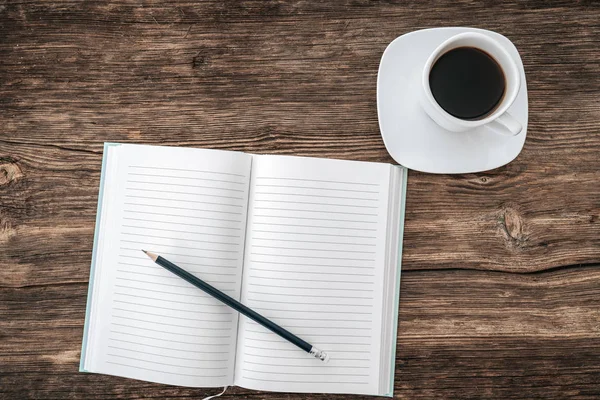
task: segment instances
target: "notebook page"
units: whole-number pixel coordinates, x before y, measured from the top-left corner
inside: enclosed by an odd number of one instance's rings
[[[235,298],[239,298],[240,292],[251,156],[240,153],[210,150],[129,145],[108,148],[115,154],[109,158],[106,187],[110,193],[104,195],[106,202],[102,210],[106,222],[100,229],[97,259],[100,280],[94,282],[95,288],[91,335],[88,346],[91,352],[90,371],[176,385],[216,387],[231,384],[233,379],[238,314],[198,289],[152,262],[140,249],[145,249],[161,255]]]
[[[329,353],[331,361],[327,364],[313,358],[298,348],[245,317],[240,320],[235,384],[248,388],[273,391],[377,394],[380,362],[382,303],[390,165],[380,164],[284,156],[255,156],[253,163],[242,296],[242,301],[260,313],[317,347]]]

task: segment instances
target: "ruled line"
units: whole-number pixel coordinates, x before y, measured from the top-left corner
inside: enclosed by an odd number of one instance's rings
[[[171,168],[161,167],[158,169],[163,170],[172,170],[189,172],[193,172],[210,173],[222,175],[228,175],[241,177],[245,178],[247,176],[246,175],[231,173],[215,171],[201,170],[186,169],[178,168]],[[156,167],[152,166],[142,166],[130,165],[129,168],[151,169],[157,169]]]
[[[371,343],[358,343],[326,342],[314,341],[320,347],[325,346],[338,345],[343,346],[341,345],[360,346],[371,346]],[[244,339],[249,340],[260,342],[275,343],[284,344],[289,343],[285,340],[280,338],[274,339],[260,339],[249,336]],[[347,350],[339,350],[339,349],[335,352],[344,352]]]
[[[261,199],[255,199],[255,202],[268,202],[287,203],[301,204],[316,205],[325,206],[344,207],[363,208],[376,209],[380,207],[376,206],[354,205],[334,203],[305,202],[286,200]]]
[[[260,307],[254,306],[253,308],[254,310],[269,311],[292,312],[306,313],[315,314],[341,314],[364,315],[372,315],[372,312],[345,311],[340,311],[334,310],[330,311],[324,310],[305,310],[281,309],[277,309]],[[303,303],[300,304],[296,303],[298,305],[307,305]]]
[[[223,237],[227,237],[240,238],[242,235],[219,234],[211,232],[200,232],[192,231],[194,232],[168,229],[149,227],[143,227],[142,229],[148,230],[169,231],[180,233],[203,235]],[[228,227],[208,225],[194,225],[192,226],[200,227],[215,228],[220,229],[241,230],[241,227]],[[163,238],[159,236],[144,235],[147,236],[152,237]],[[154,222],[163,222],[161,221],[151,221]],[[142,227],[134,226],[137,228],[141,228]],[[136,234],[140,236],[143,234]],[[172,224],[177,224],[176,222]]]
[[[254,217],[260,217],[275,218],[277,219],[282,218],[291,219],[310,220],[327,221],[338,222],[357,223],[361,223],[376,224],[378,221],[368,221],[352,220],[342,219],[320,218],[308,217],[292,216],[270,215],[262,215],[254,214]],[[323,211],[316,211],[319,212],[325,212]]]
[[[127,175],[130,176],[146,176],[156,178],[171,178],[182,179],[199,180],[215,182],[219,182],[235,184],[242,185],[246,184],[246,182],[242,182],[226,180],[216,179],[197,177],[173,176],[169,175],[151,174],[138,173],[132,172],[128,172]]]
[[[187,234],[195,234],[215,236],[213,233],[200,232],[192,231],[186,231],[178,230],[163,228],[159,228],[142,226],[132,225],[122,225],[122,227],[126,227],[137,228],[147,230],[151,230],[171,232]],[[238,227],[225,227],[205,225],[197,225],[199,226],[216,228],[223,229],[231,229],[242,230]],[[230,243],[214,242],[206,241],[204,242],[219,244],[217,243],[228,244],[238,244],[236,243]],[[239,235],[228,235],[226,236],[238,238],[242,236]],[[155,236],[159,238],[164,238],[159,236]]]
[[[161,314],[146,312],[138,310],[133,310],[115,307],[113,307],[113,310],[121,311],[153,316],[157,316],[163,318],[168,318],[175,319],[183,321],[190,321],[211,322],[230,323],[234,321],[231,319],[226,320],[214,319],[192,318],[188,317],[173,316]],[[232,311],[221,313],[215,313],[218,315],[224,315],[230,317],[232,316]],[[210,314],[215,314],[214,312]]]
[[[159,309],[177,311],[182,312],[186,312],[195,314],[202,313],[200,314],[225,315],[230,315],[231,311],[226,313],[220,312],[213,312],[205,310],[188,310],[176,308],[159,306],[140,303],[123,301],[123,300],[114,299],[113,301],[116,303],[133,305],[138,306],[149,307],[153,309]],[[127,310],[133,312],[135,310]],[[170,318],[176,318],[175,316]],[[357,314],[362,314],[360,313],[354,313]],[[155,314],[150,314],[153,315]]]
[[[337,260],[360,261],[375,261],[374,257],[373,259],[355,258],[332,257],[314,256],[309,256],[305,255],[301,257],[304,259],[314,259]],[[250,254],[262,256],[268,256],[285,257],[289,258],[290,257],[298,258],[300,256],[293,255],[273,254],[263,253],[251,252]],[[205,257],[208,258],[210,257]]]
[[[156,185],[180,186],[183,187],[192,187],[206,189],[220,190],[238,192],[243,193],[246,191],[242,189],[223,188],[211,186],[197,185],[175,183],[159,182],[151,182],[132,180],[127,179],[126,183],[138,183]]]
[[[177,360],[196,361],[221,361],[219,360],[201,360],[194,358],[181,357],[164,355],[157,353],[150,352],[134,349],[120,347],[109,345],[106,347],[117,350],[129,351],[137,353],[144,354],[161,357],[169,358]],[[187,350],[186,352],[201,354],[211,354],[214,352],[209,352],[195,351]],[[211,365],[210,369],[227,369],[230,367],[212,367]],[[137,344],[135,342],[126,342],[130,343]],[[110,338],[109,338],[109,340],[115,340]],[[148,362],[154,362],[153,360]],[[222,361],[227,361],[226,359]]]
[[[134,183],[147,183],[153,185],[163,185],[176,186],[195,187],[203,189],[222,190],[226,190],[226,191],[243,193],[246,191],[243,189],[237,189],[225,188],[213,186],[196,185],[192,185],[185,183],[175,183],[157,182],[153,182],[137,181],[132,179],[128,179],[127,182]],[[158,174],[156,177],[160,177]],[[179,177],[174,177],[177,178]]]
[[[301,178],[279,177],[268,177],[260,176],[262,177],[257,177],[257,179],[262,179],[285,180],[303,181],[312,182],[318,182],[331,183],[348,184],[359,185],[376,186],[380,186],[380,184],[376,183],[349,182],[343,181],[322,180],[314,179]]]
[[[116,365],[128,367],[136,369],[140,369],[149,371],[162,373],[167,374],[182,376],[195,377],[209,377],[214,378],[223,377],[223,378],[228,376],[226,375],[214,376],[210,376],[195,374],[187,374],[171,372],[160,370],[148,368],[143,367],[135,365],[131,365],[123,363],[114,362],[110,361],[106,361],[106,363]]]
[[[279,382],[284,383],[288,385],[295,383],[302,383],[321,384],[319,383],[328,384],[346,384],[359,385],[368,384],[368,382],[344,381],[334,381],[328,380],[324,382],[315,381],[299,380],[292,380],[294,381],[286,380],[262,379],[250,377],[243,374],[243,378],[246,379],[257,381],[275,382]]]
[[[309,325],[291,325],[287,324],[283,325],[284,324],[280,325],[284,328],[295,328],[318,329],[323,329],[322,325],[315,326]],[[339,327],[335,326],[337,327],[329,327],[325,329],[335,329],[362,330],[372,330],[372,328],[370,327]],[[262,326],[252,321],[248,321],[246,322],[254,326]],[[295,349],[295,351],[301,351],[296,349]]]
[[[288,364],[280,363],[282,364],[263,363],[253,362],[246,360],[245,359],[244,364],[261,365],[265,366],[284,367],[293,367],[310,368],[314,369],[316,367],[313,365],[302,365]],[[371,367],[367,366],[337,366],[336,364],[335,368],[338,369],[338,368],[345,369],[368,369]]]
[[[267,374],[282,375],[310,376],[343,376],[362,377],[369,376],[369,374],[354,374],[332,373],[327,372],[313,373],[287,372],[266,371],[252,370],[243,368],[244,371]]]
[[[227,250],[210,248],[192,247],[188,247],[187,249],[197,250],[202,251],[208,251],[221,253],[225,253],[236,254],[240,252],[240,250]],[[126,250],[139,251],[142,249],[136,248],[120,247],[120,249]],[[167,247],[168,248],[172,246],[167,245],[163,245],[163,247]],[[204,258],[211,258],[209,257],[201,256]],[[186,239],[176,239],[179,240],[188,240]],[[164,239],[168,239],[170,238],[166,238]],[[234,259],[232,260],[236,260],[238,259]]]
[[[131,213],[155,215],[171,217],[176,217],[200,219],[219,221],[226,222],[230,222],[241,223],[241,220],[236,220],[219,218],[199,216],[173,214],[159,213],[155,212],[143,211],[129,210],[125,209],[122,211]],[[173,224],[189,226],[202,227],[212,227],[221,228],[221,226],[203,225],[178,222],[155,220],[149,219],[147,218],[143,219],[127,217],[123,217],[123,219],[151,222],[156,222],[168,224]]]
[[[276,351],[278,352],[283,351],[297,353],[305,353],[305,352],[301,350],[296,348],[292,349],[273,349],[273,347],[262,347],[249,345],[245,344],[244,347],[247,348],[253,348],[263,350],[270,350],[271,353]]]
[[[190,334],[178,332],[174,332],[159,330],[156,329],[136,326],[120,323],[111,322],[111,325],[141,330],[167,334],[170,335],[176,335],[192,337],[211,338],[230,338],[232,335],[222,336]],[[158,340],[165,340],[158,338],[150,337],[137,334],[114,331],[112,332],[128,335]],[[230,331],[232,328],[220,328],[216,329],[202,328],[198,329],[220,330]],[[189,342],[181,342],[179,343],[189,344]],[[174,340],[168,339],[172,342]]]
[[[340,273],[326,272],[318,271],[314,272],[306,271],[288,270],[290,269],[282,270],[273,269],[259,268],[253,265],[252,270],[255,271],[260,271],[277,272],[284,273],[305,274],[324,275],[347,276],[359,276],[374,277],[376,274],[362,274]]]
[[[367,307],[371,308],[374,306],[371,304],[366,305],[362,304],[350,304],[328,303],[307,303],[303,301],[302,304],[305,305],[331,306],[335,306],[358,307]],[[248,298],[248,301],[254,301],[271,303],[292,304],[298,304],[298,302],[293,302],[279,301],[260,299],[252,299]]]
[[[291,263],[283,262],[267,261],[253,260],[249,260],[254,263],[265,264],[287,265],[304,266],[325,267],[342,268],[365,269],[375,269],[375,266],[355,266],[341,265],[319,264],[312,264],[314,263],[307,264]]]
[[[144,244],[156,246],[158,246],[170,248],[176,248],[189,249],[193,250],[197,249],[196,247],[176,246],[177,245],[167,244],[153,243],[144,241],[126,240],[121,240],[121,242],[131,243]],[[221,242],[201,241],[205,243],[216,244],[229,245],[236,246],[240,245],[237,243]]]
[[[187,335],[178,333],[174,333],[154,330],[145,328],[135,328],[138,329],[142,329],[145,331],[152,331],[161,332],[169,334],[168,339],[164,338],[157,338],[149,336],[111,330],[109,331],[112,333],[122,334],[128,336],[132,336],[142,338],[155,340],[162,341],[168,340],[169,343],[177,343],[189,345],[205,345],[204,343],[191,343],[188,341],[179,341],[172,339],[171,335],[175,335],[176,334],[180,335],[198,337],[218,339],[221,338],[231,338],[231,336],[221,336],[199,335]],[[157,347],[155,346],[144,343],[144,346]],[[172,349],[172,350],[187,351],[187,350]],[[132,342],[130,343],[141,344],[138,342]],[[120,324],[111,324],[114,325],[122,325]],[[210,345],[212,344],[205,344]]]
[[[158,346],[145,343],[142,343],[138,341],[131,341],[110,337],[109,336],[109,340],[117,341],[127,343],[134,344],[142,346],[169,350],[186,352],[197,353],[207,353],[204,351],[193,350],[185,349],[180,349],[162,346]],[[201,343],[179,342],[190,345],[211,346],[229,346],[231,343]],[[174,342],[171,338],[161,339],[155,338],[139,335],[133,335],[135,336],[157,340],[163,341],[166,340],[170,343]],[[124,333],[116,331],[110,330],[111,333],[115,333],[124,334]],[[212,337],[217,339],[220,337]],[[232,338],[229,335],[228,338]]]
[[[337,252],[349,253],[366,254],[376,254],[376,251],[361,251],[345,250],[323,249],[311,248],[281,247],[277,246],[257,245],[253,244],[252,247],[285,250],[293,250],[310,251],[314,251]]]
[[[253,224],[256,225],[271,225],[275,226],[296,227],[315,228],[338,229],[343,230],[366,231],[378,231],[374,228],[361,228],[339,227],[315,225],[306,225],[288,224],[276,223],[258,222],[254,221]],[[376,238],[374,235],[368,238]],[[301,234],[298,232],[293,232],[296,234]],[[356,237],[362,237],[360,236],[353,236]],[[313,234],[315,233],[310,233]]]
[[[105,355],[109,356],[128,359],[137,361],[150,363],[160,365],[175,367],[192,369],[197,370],[208,370],[221,369],[223,368],[201,367],[195,367],[183,365],[175,364],[164,363],[152,360],[148,360],[121,355],[109,353]],[[223,377],[227,375],[221,375],[217,376],[213,375],[206,375],[206,377]],[[228,353],[223,353],[226,354]]]
[[[186,239],[180,238],[146,234],[130,232],[121,231],[121,234],[133,236],[138,237],[136,236],[144,237],[161,239],[166,240],[178,240],[197,243],[211,243],[206,241],[198,239]],[[173,246],[165,244],[164,247],[176,247],[188,249],[216,251],[217,250],[203,248],[193,247]],[[227,235],[231,237],[235,237],[239,238],[241,236]],[[237,245],[237,243],[228,243],[226,244]],[[206,236],[213,236],[207,233]],[[160,244],[152,243],[151,244],[159,245]],[[237,251],[231,251],[235,253],[239,251]],[[213,242],[212,244],[217,244]]]
[[[269,207],[254,207],[255,210],[271,210],[282,211],[305,212],[319,213],[334,214],[354,215],[369,216],[377,216],[377,213],[366,213],[344,212],[331,211],[319,210],[315,210],[293,209],[283,208]]]
[[[358,198],[354,197],[340,196],[320,195],[304,194],[299,193],[279,192],[262,192],[256,191],[254,195],[273,195],[294,196],[298,196],[316,198],[314,197],[323,198],[329,198],[340,199],[355,200],[376,201],[380,200],[377,198],[364,198],[360,197]]]
[[[196,287],[190,284],[189,285],[181,285],[169,284],[161,282],[153,282],[123,277],[117,276],[116,278],[117,280],[135,282],[141,283],[148,284],[163,286],[191,289]],[[213,283],[222,283],[233,284],[237,282],[214,282],[213,280]],[[221,289],[221,290],[226,291],[226,290]]]
[[[115,292],[114,294],[119,295],[130,297],[145,299],[160,301],[171,303],[174,303],[190,305],[201,305],[205,307],[226,307],[225,305],[220,303],[216,304],[207,303],[187,302],[168,299],[163,299],[145,296],[142,296],[126,293]],[[207,295],[211,299],[213,298]],[[144,289],[138,289],[141,290],[146,290]]]
[[[213,265],[193,263],[189,263],[178,261],[177,264],[184,264],[191,265],[197,267],[227,269],[235,269],[238,267],[234,265]],[[198,274],[217,275],[221,275],[232,276],[236,275],[235,271],[234,273],[220,273],[208,271],[203,269],[201,270],[196,270],[188,269],[187,272],[193,272]],[[116,264],[132,265],[144,268],[149,268],[154,269],[158,271],[164,271],[164,268],[158,267],[152,265],[148,265],[150,266],[127,263],[120,261]],[[119,257],[124,257],[147,262],[152,262],[147,258],[136,256],[128,256],[123,254],[119,254]],[[162,254],[169,254],[171,253],[162,252]],[[135,249],[136,252],[140,250]],[[160,276],[166,276],[165,274]]]
[[[363,284],[374,284],[374,282],[358,281],[344,281],[334,280],[328,279],[330,280],[310,279],[302,279],[292,278],[288,276],[286,277],[268,277],[264,276],[250,275],[250,277],[260,279],[274,280],[279,281],[284,280],[287,282],[291,281],[308,282],[323,282],[332,284],[336,283]],[[351,289],[354,290],[356,289]]]
[[[181,280],[181,278],[172,274],[154,274],[144,273],[143,277],[144,276],[158,277],[162,279],[170,279]],[[126,270],[120,269],[115,270],[118,272],[130,274],[134,274],[135,276],[139,276],[139,272],[135,271]],[[209,279],[204,279],[208,282],[212,284],[213,283],[238,283],[236,282],[232,282],[212,281],[207,280]],[[188,270],[187,272],[192,272]]]
[[[184,207],[180,207],[160,205],[145,204],[130,202],[125,202],[122,204],[127,205],[142,206],[160,208],[177,209],[189,211],[195,211],[210,212],[215,213],[226,214],[241,215],[241,212],[233,212],[217,210],[211,210],[194,208]]]
[[[282,288],[305,289],[317,289],[322,290],[319,288],[310,287],[294,286],[280,285],[270,284],[266,285],[266,284],[253,283],[250,285],[255,286],[267,287]],[[346,288],[328,288],[325,290],[329,291],[333,290],[340,291],[351,291],[372,292],[375,290],[373,289],[366,289]]]
[[[257,237],[252,236],[252,240],[279,241],[287,242],[302,243],[309,243],[328,244],[337,245],[360,246],[368,246],[373,247],[378,244],[372,243],[357,243],[349,242],[351,243],[343,242],[316,241],[305,240],[293,239],[269,238]],[[256,232],[258,231],[253,231]]]
[[[176,194],[181,194],[199,196],[215,197],[239,200],[245,200],[245,197],[240,197],[221,195],[209,194],[205,193],[191,192],[171,191],[160,189],[139,188],[131,187],[126,187],[125,190],[134,190],[150,192],[154,192]],[[147,182],[151,185],[152,183]],[[142,183],[147,183],[146,181]],[[143,182],[138,182],[141,183]]]
[[[223,206],[236,207],[240,208],[243,206],[238,205],[222,203],[208,202],[196,200],[188,200],[178,199],[166,197],[153,197],[145,196],[129,195],[125,195],[125,197],[133,198],[146,199],[158,200],[165,201],[175,201],[186,202],[190,203],[201,204],[218,205]],[[152,206],[162,207],[162,205],[146,204]],[[207,211],[212,211],[211,209]]]
[[[170,326],[178,328],[187,328],[197,330],[195,329],[216,330],[231,330],[231,327],[227,328],[215,328],[211,327],[209,328],[205,327],[191,326],[174,324],[162,322],[152,321],[130,317],[127,317],[115,315],[111,315],[111,317],[116,318],[118,318],[128,320],[132,320],[136,321],[149,323],[162,325],[166,326]],[[144,329],[146,328],[141,328]]]
[[[134,290],[138,290],[142,291],[160,293],[174,295],[178,295],[191,297],[198,298],[208,298],[213,299],[213,297],[201,291],[195,291],[202,294],[197,295],[193,294],[187,294],[179,292],[173,292],[163,291],[146,288],[141,288],[124,285],[115,284],[115,287]],[[222,288],[221,291],[228,292],[234,292],[233,288],[224,290]]]
[[[300,235],[324,236],[335,237],[359,238],[372,239],[376,239],[376,236],[366,236],[346,235],[332,234],[314,233],[292,232],[282,231],[260,230],[254,230],[253,228],[252,232],[267,233],[287,234]],[[294,225],[282,224],[277,225],[290,226]],[[254,222],[254,224],[262,224],[258,222]],[[358,228],[351,228],[357,230],[361,230]],[[298,225],[303,227],[306,225]],[[337,228],[331,228],[334,229],[339,229]],[[264,224],[266,223],[261,223]]]
[[[238,273],[217,273],[204,270],[200,271],[201,270],[195,270],[187,269],[188,272],[193,273],[211,275],[232,276],[236,276]],[[165,271],[164,268],[160,267],[144,265],[135,264],[131,263],[126,263],[119,261],[118,264],[125,265],[134,266],[142,268],[150,269],[158,271]],[[222,266],[205,265],[201,265],[195,264],[198,266],[210,268],[222,268]],[[146,274],[144,275],[154,276],[167,277],[169,274],[157,275]],[[121,270],[128,273],[133,271],[127,271]],[[176,279],[181,279],[180,277]]]
[[[177,264],[189,265],[194,266],[219,267],[217,268],[229,268],[227,269],[238,268],[235,266],[222,265],[216,266],[206,265],[197,263],[193,263],[180,261],[177,261]],[[131,258],[132,259],[139,260],[148,261],[148,257],[138,256],[133,256],[121,254],[119,254],[119,257]],[[163,252],[163,254],[168,254],[164,252]],[[194,256],[190,256],[188,257],[192,257]]]
[[[303,353],[303,351],[299,349],[295,348],[291,349],[278,349],[280,348],[275,349],[271,346],[272,347],[263,347],[252,345],[245,345],[244,347],[257,349],[266,350],[271,350],[271,352],[277,352],[284,351],[296,353]],[[354,350],[345,350],[342,352],[347,353],[366,354],[370,354],[371,352],[372,351]],[[286,342],[281,342],[284,343],[288,343]]]
[[[346,192],[365,193],[370,193],[379,194],[379,191],[360,190],[354,189],[343,189],[331,188],[315,187],[307,186],[285,185],[260,184],[259,184],[257,183],[254,187],[267,187],[284,188],[288,188],[311,189],[319,190],[338,191]]]
[[[302,350],[298,349],[274,349],[271,347],[262,347],[249,345],[245,345],[244,347],[251,348],[266,350],[270,350],[272,352],[276,351],[278,352],[283,351],[299,353],[297,352],[303,352]],[[342,351],[345,353],[370,354],[372,352],[368,351],[363,351],[347,350]]]
[[[306,356],[302,357],[295,357],[279,356],[270,354],[266,355],[262,354],[255,354],[244,352],[244,355],[249,356],[269,359],[274,358],[290,360],[307,360]],[[336,355],[335,360],[336,361],[340,360],[347,361],[370,361],[370,359],[360,358],[341,358]]]
[[[175,253],[163,251],[160,253],[164,254],[176,256],[180,256],[192,258],[209,259],[213,259],[231,261],[236,261],[239,259],[237,258],[224,258],[220,257],[204,256],[199,256],[187,254]],[[139,251],[142,249],[129,249],[127,250]],[[170,238],[166,238],[164,239],[168,239]]]
[[[311,337],[342,337],[361,338],[371,338],[371,335],[340,335],[336,333],[337,334],[311,334]],[[272,335],[273,334],[269,331],[264,330],[263,332],[259,331],[251,330],[247,328],[246,327],[245,331],[255,333]]]
[[[320,321],[343,322],[347,322],[351,323],[362,322],[373,322],[372,320],[350,319],[351,320],[346,319],[324,318],[317,318],[313,317],[307,318],[289,317],[277,316],[276,317],[272,317],[280,320],[303,321]],[[370,316],[370,313],[366,313],[369,314]]]
[[[368,299],[372,301],[373,297],[355,296],[350,296],[330,295],[332,296],[326,295],[316,295],[311,293],[310,295],[306,294],[277,293],[263,292],[252,290],[248,290],[248,293],[257,294],[271,295],[276,296],[282,296],[286,297],[290,296],[297,297],[308,297],[312,298],[317,297],[329,298],[344,299]],[[249,286],[254,286],[253,284]]]

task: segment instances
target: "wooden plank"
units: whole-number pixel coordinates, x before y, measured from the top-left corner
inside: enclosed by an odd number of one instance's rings
[[[600,6],[592,1],[478,3],[469,1],[409,2],[227,1],[67,2],[5,2],[0,4],[0,324],[0,398],[172,398],[197,397],[217,391],[186,389],[76,372],[87,289],[103,141],[135,142],[390,162],[378,131],[375,90],[378,64],[384,48],[396,36],[417,29],[439,26],[473,26],[496,30],[514,41],[521,53],[527,74],[530,114],[528,138],[520,156],[509,165],[486,173],[447,176],[409,173],[396,389],[397,398],[598,398],[600,339],[598,320],[600,244],[600,51]],[[232,398],[289,398],[285,395],[232,389]],[[310,395],[305,398],[341,398],[345,396]]]
[[[516,387],[520,398],[539,397],[561,399],[571,395],[582,398],[600,395],[600,364],[597,357],[600,344],[600,297],[596,295],[600,284],[600,264],[585,268],[567,268],[548,272],[529,274],[460,270],[406,271],[402,278],[400,318],[397,348],[396,394],[398,398],[464,397],[471,398],[514,396]],[[213,394],[215,389],[185,389],[93,374],[77,374],[85,299],[85,284],[63,284],[4,289],[0,293],[0,339],[4,346],[0,358],[0,397],[17,398],[114,396],[120,399],[139,396],[181,398]],[[231,393],[233,397],[287,399],[287,394],[267,394],[235,388]],[[310,399],[343,398],[343,396],[309,395]]]
[[[524,272],[541,270],[566,265],[591,263],[597,261],[600,247],[600,191],[594,190],[589,183],[600,181],[600,170],[575,172],[563,170],[547,174],[538,166],[524,169],[516,162],[495,172],[453,176],[443,179],[438,176],[411,172],[409,179],[405,233],[404,269],[455,268],[486,269]],[[7,247],[0,254],[0,261],[5,267],[0,272],[0,286],[9,286],[83,280],[87,279],[92,244],[101,154],[81,152],[49,147],[41,151],[37,145],[6,145],[12,161],[4,161],[1,168],[10,172],[0,193],[2,230],[0,242]]]

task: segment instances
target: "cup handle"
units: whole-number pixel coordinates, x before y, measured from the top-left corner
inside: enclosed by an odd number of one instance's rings
[[[522,125],[512,116],[506,112],[484,126],[497,133],[509,136],[515,136],[519,134],[522,130]]]

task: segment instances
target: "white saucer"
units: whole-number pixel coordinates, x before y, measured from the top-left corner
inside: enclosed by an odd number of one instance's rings
[[[526,139],[528,116],[527,91],[523,64],[516,48],[509,39],[495,32],[472,28],[436,28],[411,32],[395,39],[385,50],[379,68],[377,84],[377,98],[379,125],[386,148],[393,158],[400,164],[411,169],[432,173],[469,173],[485,171],[505,165],[517,157],[523,146]],[[512,137],[495,133],[484,127],[479,127],[466,132],[451,132],[442,128],[433,121],[420,106],[418,96],[423,65],[435,48],[445,40],[456,34],[471,31],[478,32],[491,36],[506,46],[506,50],[511,54],[521,71],[521,87],[516,99],[508,110],[523,126],[523,130],[519,135]]]

